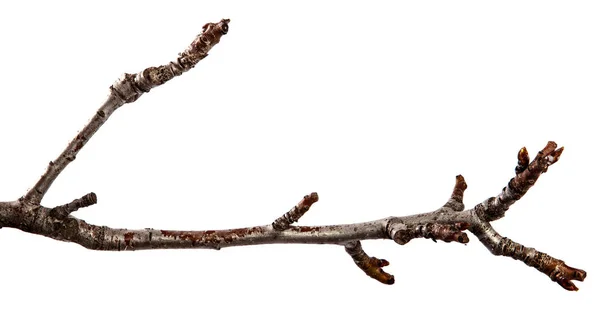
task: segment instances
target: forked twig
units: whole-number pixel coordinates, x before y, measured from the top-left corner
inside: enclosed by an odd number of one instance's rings
[[[553,142],[549,142],[530,163],[526,148],[519,150],[516,174],[498,196],[490,198],[468,210],[464,210],[463,197],[467,184],[461,175],[457,176],[455,185],[449,200],[440,208],[432,212],[402,217],[389,217],[369,222],[324,226],[300,226],[294,225],[318,199],[316,192],[305,196],[296,206],[270,224],[252,227],[225,230],[179,231],[148,229],[136,230],[112,228],[90,224],[71,215],[75,210],[97,203],[96,195],[92,193],[66,204],[52,208],[42,206],[41,201],[53,182],[115,110],[126,103],[134,102],[144,93],[193,68],[228,31],[229,20],[225,19],[217,23],[205,24],[203,31],[175,61],[163,66],[148,68],[137,74],[126,74],[111,86],[109,96],[90,121],[69,144],[57,159],[51,162],[39,181],[19,200],[10,202],[0,202],[0,227],[10,227],[64,241],[74,242],[92,250],[132,250],[178,248],[205,248],[218,249],[235,246],[282,243],[329,244],[343,246],[359,268],[369,276],[385,284],[394,284],[394,277],[381,269],[389,264],[386,260],[368,256],[362,248],[361,241],[372,239],[391,239],[402,246],[415,238],[427,238],[449,242],[467,243],[469,239],[465,231],[470,231],[495,255],[509,256],[541,271],[567,290],[578,290],[571,280],[583,281],[586,276],[585,271],[567,266],[564,262],[532,248],[525,247],[497,233],[489,222],[502,218],[511,205],[521,198],[548,168],[559,160],[563,150]]]

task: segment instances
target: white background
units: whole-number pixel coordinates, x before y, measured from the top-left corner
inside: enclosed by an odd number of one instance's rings
[[[513,174],[518,149],[526,145],[533,156],[549,139],[567,147],[560,161],[494,226],[506,237],[549,253],[589,273],[579,292],[567,292],[544,275],[511,258],[494,257],[472,236],[468,246],[416,240],[402,247],[390,241],[364,242],[368,254],[389,260],[397,284],[388,287],[366,277],[339,246],[275,245],[220,250],[178,250],[103,253],[6,228],[0,230],[0,332],[214,331],[289,332],[332,331],[565,331],[591,332],[599,328],[592,315],[598,308],[598,142],[598,90],[600,85],[599,8],[597,1],[256,1],[130,2],[105,0],[96,2],[28,1],[0,4],[1,74],[0,140],[1,144],[0,200],[15,200],[31,186],[101,104],[110,85],[124,72],[134,72],[175,59],[206,23],[231,18],[230,32],[195,69],[118,110],[58,179],[44,200],[46,206],[61,204],[94,190],[100,203],[75,214],[91,223],[123,228],[214,229],[267,224],[297,203],[304,195],[317,190],[321,199],[299,223],[313,225],[359,222],[394,215],[405,215],[437,209],[450,195],[456,174],[463,173],[469,185],[465,199],[468,208],[499,192]]]

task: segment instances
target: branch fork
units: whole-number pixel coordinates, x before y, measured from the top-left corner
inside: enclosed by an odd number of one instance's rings
[[[307,195],[295,206],[270,224],[245,228],[218,230],[187,231],[145,229],[137,230],[112,228],[90,224],[71,215],[79,209],[95,204],[98,197],[92,192],[69,203],[51,208],[42,205],[41,201],[57,177],[76,157],[78,153],[115,110],[125,104],[134,102],[144,94],[195,67],[221,39],[229,30],[229,19],[224,19],[216,23],[209,23],[203,26],[203,30],[175,61],[162,66],[147,68],[136,74],[126,74],[110,87],[110,94],[89,122],[54,161],[50,162],[46,171],[35,185],[18,200],[0,203],[0,228],[9,227],[59,240],[73,242],[93,250],[114,251],[177,248],[193,248],[220,249],[225,247],[281,243],[324,244],[342,246],[357,266],[368,276],[384,284],[394,284],[395,278],[382,269],[390,264],[386,260],[368,256],[362,247],[361,240],[390,239],[403,246],[416,237],[465,244],[469,242],[467,231],[476,236],[479,241],[495,255],[511,257],[539,270],[567,290],[578,290],[572,280],[583,281],[587,275],[585,271],[568,266],[562,261],[529,247],[524,246],[500,235],[492,227],[490,223],[501,218],[513,203],[522,198],[548,168],[559,160],[563,150],[551,141],[530,161],[526,147],[518,151],[515,175],[498,195],[490,198],[467,210],[462,200],[467,186],[465,178],[458,174],[450,197],[444,205],[435,211],[409,216],[384,218],[360,223],[318,226],[297,226],[297,222],[318,200],[317,192]]]

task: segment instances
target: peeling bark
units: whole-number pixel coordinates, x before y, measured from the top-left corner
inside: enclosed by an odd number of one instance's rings
[[[458,175],[450,198],[442,207],[432,212],[402,217],[390,217],[363,223],[322,226],[293,226],[319,198],[316,193],[305,196],[296,206],[270,224],[244,228],[220,230],[186,231],[146,229],[136,230],[112,228],[90,224],[71,215],[77,210],[96,203],[98,199],[94,193],[90,193],[67,204],[51,208],[41,205],[42,200],[54,181],[116,109],[125,104],[133,102],[146,92],[193,68],[228,31],[229,20],[225,19],[217,23],[208,23],[203,27],[203,31],[175,61],[163,66],[147,68],[136,74],[126,74],[111,86],[109,96],[90,121],[69,144],[56,160],[52,161],[40,179],[26,194],[16,201],[0,202],[0,228],[9,227],[63,241],[74,242],[92,250],[123,251],[154,249],[204,248],[218,250],[225,247],[282,243],[327,244],[343,246],[358,267],[375,280],[387,284],[394,284],[394,277],[381,269],[389,264],[386,260],[368,256],[362,248],[360,241],[372,239],[391,239],[402,246],[415,238],[427,238],[449,242],[468,243],[469,239],[465,231],[471,232],[495,255],[507,256],[533,267],[545,274],[567,290],[578,290],[571,280],[583,281],[586,276],[585,271],[569,267],[562,261],[532,248],[526,247],[498,234],[489,223],[503,217],[505,212],[531,188],[542,174],[559,159],[563,149],[550,141],[530,163],[527,151],[524,147],[518,152],[516,174],[498,196],[490,198],[470,209],[464,210],[463,198],[467,185],[463,177]]]

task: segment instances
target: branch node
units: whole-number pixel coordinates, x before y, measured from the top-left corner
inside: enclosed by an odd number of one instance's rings
[[[283,215],[275,220],[272,225],[275,230],[282,231],[288,228],[293,223],[297,222],[310,208],[314,203],[318,201],[318,194],[315,192],[310,193],[312,194],[307,195],[295,206]]]
[[[66,218],[70,214],[76,211],[81,208],[87,207],[93,205],[97,203],[97,195],[92,192],[85,195],[78,199],[76,199],[69,203],[64,205],[54,207],[50,210],[49,215],[56,218],[61,219]]]
[[[387,273],[381,268],[389,265],[388,261],[384,259],[379,259],[375,257],[369,257],[362,248],[360,241],[352,241],[354,242],[349,242],[344,245],[346,251],[352,258],[357,266],[370,277],[382,283],[390,285],[395,283],[394,276]]]
[[[578,287],[570,280],[584,281],[587,275],[587,273],[583,270],[571,267],[567,265],[561,260],[557,260],[558,262],[555,267],[553,271],[549,274],[550,280],[557,282],[560,286],[569,291],[578,291]]]
[[[428,238],[436,242],[436,240],[441,240],[445,242],[458,242],[464,244],[468,243],[469,239],[466,233],[461,232],[467,230],[470,226],[470,224],[466,222],[446,223],[427,222],[408,227],[406,225],[393,228],[391,237],[397,244],[404,245],[414,238]]]

